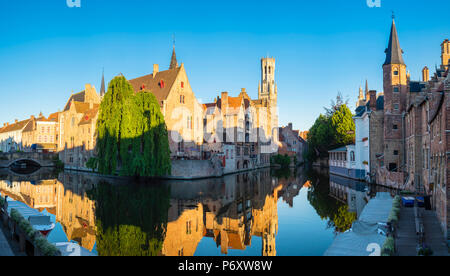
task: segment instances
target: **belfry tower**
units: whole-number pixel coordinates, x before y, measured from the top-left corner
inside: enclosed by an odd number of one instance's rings
[[[277,98],[277,85],[275,81],[275,58],[266,57],[261,59],[261,81],[258,87],[258,99],[262,100],[263,104],[267,107],[267,128],[266,132],[268,136],[273,142],[278,143],[278,121]]]
[[[388,46],[386,50],[386,59],[383,68],[383,77],[384,97],[385,101],[384,106],[384,165],[391,171],[400,171],[404,161],[403,155],[404,148],[402,136],[403,132],[402,113],[406,108],[406,102],[408,86],[408,80],[405,63],[403,59],[403,52],[400,45],[394,18],[393,18]]]

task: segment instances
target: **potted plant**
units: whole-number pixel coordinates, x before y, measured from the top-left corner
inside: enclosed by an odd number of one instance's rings
[[[418,252],[418,256],[432,256],[433,254],[433,250],[425,244],[424,244],[419,248]]]

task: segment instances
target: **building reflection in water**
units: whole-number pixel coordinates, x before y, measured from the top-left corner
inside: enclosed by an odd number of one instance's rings
[[[100,255],[148,255],[191,256],[195,254],[198,245],[202,239],[213,239],[222,254],[228,254],[230,250],[244,250],[252,244],[252,237],[261,237],[262,256],[276,256],[276,237],[278,230],[278,212],[277,205],[279,198],[292,207],[294,203],[294,199],[305,184],[309,185],[304,176],[287,174],[280,176],[268,170],[259,171],[227,176],[222,178],[193,181],[160,181],[156,183],[129,182],[129,180],[105,179],[93,174],[62,172],[56,177],[49,175],[38,175],[21,177],[9,174],[0,179],[0,192],[41,211],[47,210],[61,225],[68,240],[76,241],[83,247]]]

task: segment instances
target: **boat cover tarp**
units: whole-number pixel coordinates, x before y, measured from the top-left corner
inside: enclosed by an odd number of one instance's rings
[[[383,193],[377,193],[376,197],[370,200],[368,204],[364,208],[364,209],[359,218],[359,221],[363,221],[369,223],[387,223],[392,207],[393,199],[389,193]]]
[[[378,233],[378,226],[379,225],[356,221],[353,225],[352,229],[348,231],[337,236],[332,244],[325,253],[324,256],[368,256],[372,254],[376,250],[380,251],[387,237]]]
[[[378,193],[377,196],[368,203],[361,214],[359,220],[353,223],[352,228],[348,231],[337,236],[332,244],[323,255],[328,256],[368,256],[375,252],[380,253],[382,247],[387,237],[377,231],[379,228],[378,223],[386,223],[392,208],[393,200],[389,193]]]

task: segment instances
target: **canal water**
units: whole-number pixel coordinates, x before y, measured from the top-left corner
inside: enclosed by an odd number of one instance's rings
[[[56,226],[47,239],[51,242],[75,241],[86,249],[100,256],[135,255],[199,256],[320,256],[324,253],[338,233],[346,231],[357,218],[368,201],[381,188],[368,186],[363,183],[328,175],[327,171],[307,170],[302,169],[278,171],[268,169],[227,176],[220,178],[191,181],[158,181],[106,178],[94,174],[64,171],[57,173],[44,169],[22,175],[5,169],[0,172],[0,193],[51,216]]]

